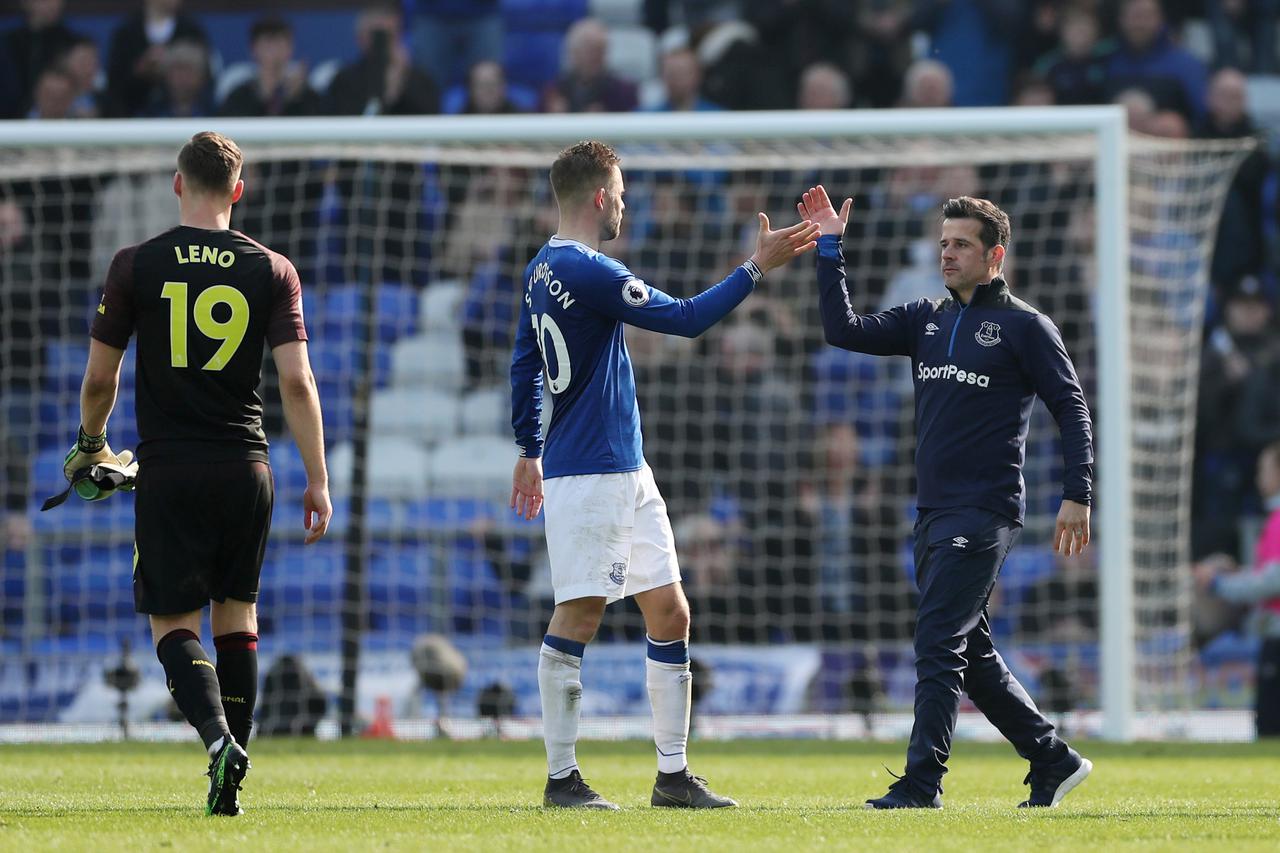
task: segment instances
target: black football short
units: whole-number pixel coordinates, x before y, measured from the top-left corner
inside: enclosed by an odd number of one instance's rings
[[[260,573],[270,528],[274,495],[271,467],[260,461],[230,462],[173,464],[143,463],[136,482],[135,517],[134,591],[136,611],[153,615],[176,615],[203,609],[210,600],[256,602]]]

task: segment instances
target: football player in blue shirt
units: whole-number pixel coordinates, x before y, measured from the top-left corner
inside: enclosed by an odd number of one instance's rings
[[[619,159],[609,145],[587,140],[563,151],[551,168],[551,183],[560,211],[559,229],[528,265],[511,369],[513,428],[521,456],[514,469],[511,506],[527,520],[546,510],[546,536],[556,604],[541,650],[538,673],[549,774],[543,799],[546,806],[617,809],[583,782],[575,755],[582,689],[580,674],[585,645],[594,637],[608,603],[633,595],[644,617],[648,638],[646,684],[652,707],[659,773],[650,799],[653,806],[711,808],[737,805],[732,799],[715,794],[687,768],[686,751],[691,705],[691,678],[688,648],[690,611],[683,591],[667,508],[644,459],[634,378],[623,333],[624,323],[663,333],[697,337],[743,302],[764,274],[815,248],[818,227],[806,221],[775,232],[761,212],[756,252],[720,283],[690,299],[676,299],[634,276],[622,263],[598,251],[598,245],[619,236],[625,203]],[[544,383],[555,401],[544,447],[540,423]]]

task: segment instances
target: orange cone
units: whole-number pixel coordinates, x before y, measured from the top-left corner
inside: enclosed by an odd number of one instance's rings
[[[376,700],[374,717],[370,725],[362,732],[362,737],[368,738],[397,739],[393,727],[392,705],[390,697],[380,696]]]

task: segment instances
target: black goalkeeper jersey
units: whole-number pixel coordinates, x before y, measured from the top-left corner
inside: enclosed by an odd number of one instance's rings
[[[138,245],[120,250],[113,259],[91,330],[93,339],[122,350],[136,331],[138,458],[143,462],[167,459],[209,462],[241,460],[267,461],[267,441],[261,425],[262,403],[258,394],[264,342],[271,347],[306,339],[298,274],[288,259],[236,231],[178,226]]]

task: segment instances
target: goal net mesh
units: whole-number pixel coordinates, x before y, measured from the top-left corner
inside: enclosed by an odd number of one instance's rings
[[[369,716],[384,697],[393,715],[468,717],[509,704],[515,717],[537,717],[536,649],[553,604],[541,524],[518,521],[506,507],[513,459],[507,372],[524,266],[557,225],[546,173],[559,147],[511,140],[485,145],[246,145],[245,191],[232,225],[290,257],[301,274],[312,362],[319,383],[336,516],[328,538],[303,548],[300,519],[305,473],[283,420],[269,357],[262,390],[278,498],[259,599],[263,685],[259,730],[307,730],[339,693],[342,630],[359,630],[358,711]],[[823,345],[811,257],[770,275],[744,305],[697,341],[628,330],[649,461],[668,503],[691,607],[701,715],[865,712],[910,707],[914,674],[910,640],[916,603],[910,542],[914,511],[912,379],[908,362],[839,351]],[[144,679],[130,701],[134,718],[163,718],[170,704],[131,592],[132,497],[36,512],[41,499],[62,489],[61,459],[76,430],[89,322],[112,253],[177,224],[173,147],[84,147],[0,150],[0,371],[5,397],[5,532],[0,722],[111,720],[117,695],[102,682],[127,646]],[[1015,292],[1056,320],[1097,417],[1096,293],[1095,256],[1094,138],[1086,134],[956,135],[794,141],[619,143],[628,194],[622,237],[603,247],[649,284],[688,297],[720,279],[753,251],[758,209],[776,224],[794,221],[797,193],[815,183],[856,199],[844,248],[855,310],[866,312],[941,293],[936,247],[942,202],[957,195],[988,196],[1011,215],[1014,239],[1005,269]],[[1172,143],[1133,137],[1130,163],[1133,560],[1139,709],[1194,707],[1199,680],[1189,623],[1188,523],[1194,404],[1207,263],[1222,197],[1243,149],[1238,143]],[[1037,403],[1026,449],[1027,521],[990,602],[996,645],[1041,704],[1054,711],[1098,706],[1100,549],[1075,560],[1054,557],[1049,543],[1062,488],[1057,425]],[[583,669],[587,716],[644,716],[642,618],[630,601],[611,606]],[[414,644],[434,633],[460,649],[467,668],[457,690],[423,691],[442,657]],[[135,446],[133,353],[127,354],[110,433],[113,448]],[[1098,541],[1107,535],[1106,507],[1096,515]]]

